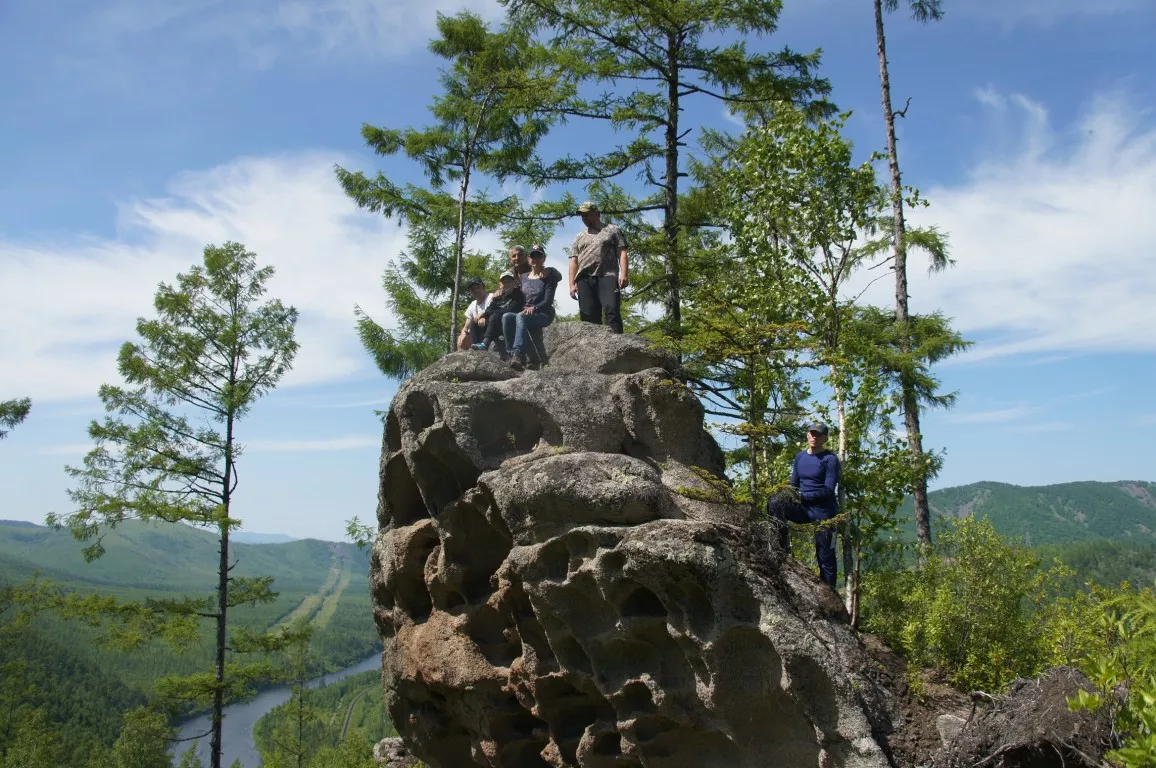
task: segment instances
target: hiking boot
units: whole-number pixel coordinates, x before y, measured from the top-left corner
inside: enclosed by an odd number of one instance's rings
[[[488,346],[484,343],[477,343],[470,346],[470,349],[476,351],[486,351]]]
[[[509,362],[509,367],[516,371],[523,371],[525,367],[523,355],[519,354],[515,354],[510,357]]]

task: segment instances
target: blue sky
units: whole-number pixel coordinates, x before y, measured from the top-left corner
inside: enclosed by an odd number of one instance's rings
[[[405,241],[398,225],[358,211],[336,187],[332,165],[413,178],[404,162],[379,163],[360,143],[360,124],[421,125],[436,89],[437,63],[425,50],[437,12],[469,8],[497,21],[502,9],[490,0],[169,0],[109,0],[105,2],[8,0],[0,5],[0,383],[0,399],[30,394],[33,415],[0,445],[0,517],[41,521],[48,512],[69,511],[64,464],[81,461],[87,421],[100,414],[97,386],[115,379],[115,349],[132,335],[135,318],[148,312],[155,286],[197,261],[204,243],[239,239],[278,269],[271,291],[301,310],[301,354],[292,374],[247,419],[239,514],[248,530],[340,539],[345,519],[374,515],[380,426],[373,410],[384,408],[396,386],[378,375],[353,336],[352,306],[360,303],[384,321],[379,274]],[[961,392],[957,408],[925,417],[927,442],[948,452],[938,487],[987,480],[1040,484],[1079,480],[1156,479],[1149,433],[1156,423],[1156,114],[1156,5],[1149,0],[946,0],[947,19],[920,27],[899,14],[888,19],[893,86],[897,104],[913,99],[899,138],[906,176],[933,204],[916,218],[949,231],[957,267],[933,278],[913,267],[911,290],[916,311],[943,310],[976,346],[939,369],[946,388]],[[854,112],[847,129],[863,154],[883,144],[870,2],[866,0],[788,0],[773,46],[823,50],[823,68],[839,105]],[[718,105],[699,102],[687,114],[696,124],[727,124]],[[569,221],[550,246],[556,255],[576,230]],[[868,296],[886,304],[891,288],[880,283]],[[555,146],[584,140],[573,130],[552,140]],[[497,249],[501,243],[485,235],[474,246]]]

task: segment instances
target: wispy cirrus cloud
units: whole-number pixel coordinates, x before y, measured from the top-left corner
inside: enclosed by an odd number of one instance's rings
[[[319,452],[356,450],[369,448],[381,449],[381,435],[348,435],[335,438],[311,439],[288,439],[284,440],[268,439],[251,440],[245,443],[245,452],[250,453],[262,452],[269,453],[286,453]]]
[[[998,424],[1019,421],[1039,411],[1039,407],[1019,406],[1004,408],[964,412],[952,412],[946,417],[948,421],[961,424]]]
[[[164,38],[187,45],[226,43],[244,60],[262,69],[282,57],[342,55],[378,59],[402,55],[425,46],[434,32],[437,14],[468,10],[494,21],[502,16],[501,6],[494,0],[254,0],[239,3],[226,0],[172,0],[163,4],[144,0],[118,0],[98,6],[86,21],[87,37],[111,48],[146,38]]]
[[[929,276],[913,262],[910,277],[913,307],[919,311],[942,310],[965,335],[980,341],[960,360],[969,361],[1011,356],[1156,350],[1156,301],[1156,275],[1151,256],[1156,246],[1156,125],[1150,116],[1133,108],[1122,94],[1107,95],[1093,102],[1075,124],[1057,128],[1042,105],[1022,96],[1007,96],[986,88],[976,98],[993,123],[1010,126],[1011,136],[993,136],[990,146],[980,146],[980,159],[970,177],[960,184],[934,186],[926,191],[933,207],[912,213],[915,223],[936,224],[949,234],[956,265],[945,274]],[[889,304],[888,285],[876,284],[867,295],[880,303]]]

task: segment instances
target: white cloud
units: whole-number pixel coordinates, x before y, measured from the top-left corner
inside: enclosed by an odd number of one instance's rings
[[[276,452],[280,453],[291,452],[320,452],[353,450],[367,448],[379,449],[381,445],[381,435],[349,435],[344,437],[325,439],[276,440],[252,440],[244,444],[246,453],[265,452]]]
[[[1018,127],[1014,150],[988,149],[966,182],[925,190],[933,206],[912,216],[919,223],[935,223],[950,235],[956,266],[944,274],[928,277],[915,254],[910,262],[912,303],[917,312],[941,308],[967,336],[981,340],[963,359],[970,360],[1012,355],[1156,350],[1156,273],[1152,259],[1156,241],[1156,128],[1121,97],[1098,99],[1078,123],[1063,131],[1051,125],[1044,107],[1021,96],[1004,97],[989,90],[980,92],[979,100],[994,121],[1010,121]],[[888,303],[889,285],[876,284],[867,295],[882,304]]]
[[[946,418],[952,422],[970,424],[991,424],[1018,421],[1037,411],[1038,407],[1016,406],[1007,408],[979,411],[950,413]]]
[[[1021,22],[1049,23],[1065,17],[1079,17],[1102,16],[1151,9],[1150,0],[1011,0],[973,0],[967,3],[960,3],[948,8],[948,13],[954,13],[957,8],[960,15],[979,16],[996,20],[1005,25],[1010,25]]]
[[[381,218],[362,213],[344,195],[333,176],[334,154],[308,154],[244,159],[204,172],[183,174],[170,187],[168,197],[127,202],[120,207],[119,239],[0,243],[0,393],[30,393],[40,402],[93,396],[101,383],[114,380],[117,346],[135,335],[135,318],[152,314],[151,301],[157,286],[199,262],[203,245],[235,239],[257,253],[260,264],[272,264],[277,270],[268,292],[299,309],[298,339],[302,347],[285,385],[341,380],[372,368],[354,333],[353,304],[381,307],[380,272],[404,245],[404,231]]]
[[[0,399],[29,394],[39,403],[94,396],[102,383],[116,381],[115,359],[119,345],[135,337],[136,318],[153,315],[151,302],[159,282],[168,282],[200,261],[204,244],[238,240],[258,255],[258,262],[276,267],[268,294],[296,307],[300,314],[297,336],[301,349],[281,388],[379,376],[355,334],[354,305],[360,305],[387,328],[396,322],[385,310],[381,276],[386,264],[405,248],[405,229],[379,216],[362,212],[344,195],[333,174],[334,163],[354,166],[333,153],[307,153],[243,158],[209,170],[181,174],[168,186],[168,195],[120,204],[116,240],[83,239],[13,243],[0,240]],[[472,249],[495,253],[501,248],[496,234],[482,233],[467,244]],[[557,295],[560,313],[575,312],[575,304],[563,290]],[[564,270],[563,258],[555,255],[550,262]]]
[[[377,58],[403,54],[425,46],[436,30],[436,14],[469,10],[492,22],[502,17],[502,9],[496,0],[248,0],[239,3],[226,0],[171,0],[163,4],[147,0],[120,0],[100,6],[87,25],[90,39],[98,38],[115,47],[138,38],[173,35],[192,42],[225,41],[233,45],[238,54],[260,69],[282,56],[304,53],[321,55],[348,54]]]

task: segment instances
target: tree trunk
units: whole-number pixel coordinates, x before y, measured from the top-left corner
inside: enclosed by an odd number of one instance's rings
[[[846,507],[846,496],[843,483],[839,482],[837,492],[839,514],[845,514],[841,532],[842,544],[841,548],[844,574],[845,605],[850,615],[854,606],[854,599],[858,591],[858,585],[853,581],[858,572],[854,569],[853,528],[850,515]],[[839,388],[835,387],[835,394],[839,432],[838,457],[841,467],[845,467],[847,462],[847,435],[845,405],[843,394]],[[832,375],[836,371],[832,365]]]
[[[222,503],[225,520],[219,523],[220,541],[220,555],[218,579],[218,609],[216,619],[216,640],[215,689],[213,694],[211,750],[211,768],[221,768],[223,711],[227,636],[227,622],[229,575],[228,555],[229,551],[229,518],[231,494],[234,432],[234,415],[231,411],[227,417],[226,431],[224,476],[222,488]]]
[[[909,318],[906,238],[901,177],[898,158],[895,125],[895,115],[892,104],[883,16],[882,0],[874,0],[874,7],[878,57],[880,70],[881,96],[886,128],[894,227],[893,245],[894,258],[896,321],[900,326],[901,349],[906,355],[910,350],[910,323]],[[901,374],[902,401],[909,449],[917,470],[913,491],[917,540],[921,553],[926,552],[931,543],[930,515],[919,418],[919,406],[912,377],[904,370]]]
[[[760,415],[756,410],[758,401],[755,391],[756,376],[755,371],[755,362],[752,356],[746,359],[747,372],[750,377],[750,404],[747,414],[747,421],[749,429],[747,440],[749,455],[749,490],[752,508],[752,515],[757,516],[760,510],[758,495],[758,476],[759,464],[758,447],[760,440],[754,430],[755,425],[759,423]]]
[[[451,331],[449,339],[449,353],[455,352],[457,348],[459,302],[464,246],[464,224],[466,200],[470,176],[470,160],[468,154],[464,164],[464,170],[459,193],[458,207],[459,211],[458,222],[455,240],[455,272],[453,288],[451,298],[452,310]]]
[[[665,136],[664,224],[666,255],[664,266],[664,275],[667,282],[667,293],[665,310],[668,335],[678,338],[681,325],[678,221],[679,136],[678,132],[680,104],[678,59],[682,42],[678,31],[668,31],[667,36],[667,84],[668,88],[667,121]]]

